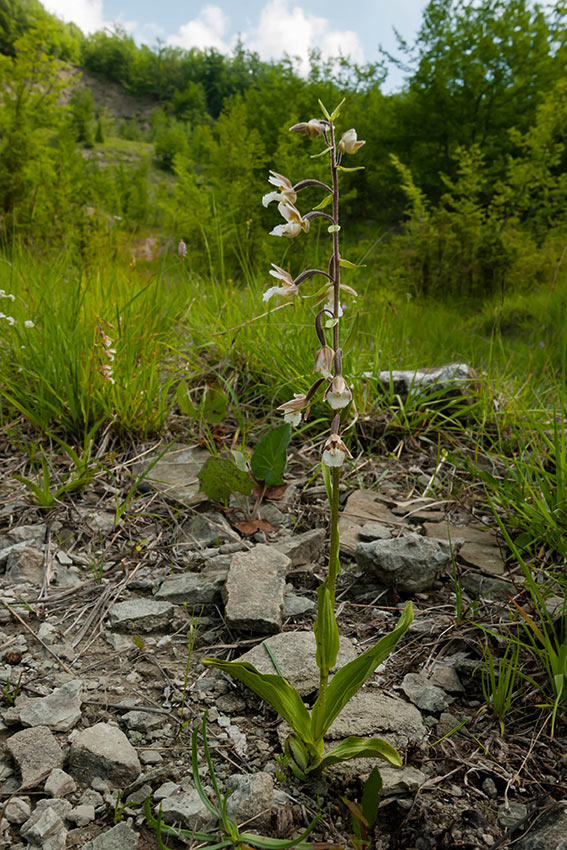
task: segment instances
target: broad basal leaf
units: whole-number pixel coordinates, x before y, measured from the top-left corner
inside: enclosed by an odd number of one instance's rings
[[[337,746],[324,755],[320,763],[317,767],[317,772],[324,770],[331,765],[355,758],[379,758],[384,760],[396,767],[402,767],[402,759],[396,749],[386,742],[377,738],[368,739],[356,736],[349,736]]]
[[[382,661],[387,657],[409,627],[413,619],[413,610],[411,602],[408,602],[395,628],[390,633],[379,640],[376,645],[372,647],[360,656],[339,669],[329,684],[323,705],[319,696],[316,701],[313,708],[313,724],[318,726],[316,736],[323,735],[347,703],[362,686]]]
[[[305,742],[313,744],[310,714],[304,705],[300,695],[285,678],[272,674],[262,674],[249,662],[234,662],[211,658],[203,658],[202,663],[206,666],[212,666],[236,678],[252,690],[274,709]]]
[[[327,672],[335,666],[340,645],[339,634],[330,593],[326,585],[321,584],[318,591],[318,612],[313,628],[316,640],[316,662],[319,669]]]

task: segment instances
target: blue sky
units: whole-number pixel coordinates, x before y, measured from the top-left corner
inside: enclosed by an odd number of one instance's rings
[[[154,46],[158,38],[166,43],[183,47],[213,47],[229,53],[239,34],[247,48],[254,50],[264,59],[279,58],[285,53],[300,57],[299,71],[304,67],[309,48],[319,48],[325,56],[341,53],[357,62],[371,62],[378,59],[378,45],[395,52],[394,26],[410,42],[417,32],[426,0],[357,0],[349,3],[344,0],[226,0],[212,0],[208,2],[179,2],[175,0],[163,0],[158,4],[144,0],[46,0],[45,7],[66,21],[73,21],[87,33],[119,23],[139,42]],[[388,88],[395,88],[403,81],[398,72],[393,72]]]

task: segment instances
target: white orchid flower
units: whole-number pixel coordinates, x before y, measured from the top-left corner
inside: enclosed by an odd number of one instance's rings
[[[273,201],[278,201],[278,203],[289,203],[293,205],[296,201],[297,195],[290,180],[286,177],[270,170],[270,176],[267,181],[278,188],[280,191],[273,191],[263,196],[262,201],[263,206],[266,207]]]
[[[352,455],[338,434],[332,433],[325,443],[322,458],[323,463],[329,467],[341,467],[346,457],[352,458]]]
[[[278,203],[278,210],[286,220],[288,224],[275,226],[269,235],[284,236],[290,238],[297,236],[302,230],[307,233],[310,226],[309,220],[304,219],[293,204],[283,203]]]
[[[351,128],[343,134],[339,143],[339,151],[342,153],[355,154],[366,142],[362,140],[357,140],[357,134],[355,129]]]
[[[273,268],[269,273],[283,283],[283,286],[279,287],[271,287],[263,293],[263,301],[266,302],[274,295],[280,295],[285,297],[296,296],[299,294],[298,286],[295,284],[289,273],[277,265],[272,263]]]
[[[312,139],[316,138],[325,128],[325,126],[319,119],[313,118],[306,122],[301,122],[292,126],[289,131],[291,132],[308,135]]]
[[[294,394],[294,398],[276,408],[284,412],[284,421],[296,427],[301,422],[303,410],[309,407],[309,401],[305,394]]]
[[[325,393],[324,398],[334,410],[341,409],[347,406],[352,401],[352,393],[345,380],[341,375],[336,375],[329,385]]]

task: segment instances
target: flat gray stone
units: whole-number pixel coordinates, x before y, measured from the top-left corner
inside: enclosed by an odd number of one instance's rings
[[[122,821],[109,830],[102,833],[94,839],[85,843],[81,850],[138,850],[139,833],[133,831],[126,822]]]
[[[113,629],[120,632],[150,633],[167,629],[173,622],[176,612],[175,606],[171,602],[157,600],[137,599],[117,603],[113,605],[108,614],[108,625]]]
[[[468,571],[463,573],[461,579],[462,587],[471,599],[485,599],[493,601],[508,601],[510,596],[516,592],[514,586],[511,582],[474,571]]]
[[[250,662],[262,673],[275,673],[276,671],[264,644],[268,644],[276,660],[282,674],[302,696],[306,696],[316,690],[319,684],[319,671],[316,664],[316,641],[312,631],[298,631],[294,632],[283,632],[272,636],[237,659]],[[342,638],[339,652],[337,669],[357,657],[357,650],[348,638]]]
[[[181,525],[178,541],[191,544],[196,548],[218,547],[229,540],[235,540],[236,534],[222,514],[216,512],[210,513],[196,514]]]
[[[410,532],[401,537],[389,540],[376,540],[368,543],[362,542],[358,544],[356,551],[356,560],[360,568],[374,573],[385,586],[406,592],[418,592],[428,589],[442,573],[447,572],[451,564],[451,548],[447,542],[424,537],[414,532]],[[452,552],[456,552],[454,543]]]
[[[405,747],[411,742],[421,743],[427,738],[427,731],[419,711],[415,706],[399,698],[384,694],[378,690],[366,688],[358,692],[348,703],[330,728],[326,737],[331,741],[337,742],[351,735],[383,738],[396,747]]]
[[[17,732],[6,740],[6,747],[19,768],[21,776],[21,788],[34,788],[44,781],[54,768],[63,768],[63,751],[51,731],[45,726],[38,726]]]
[[[72,793],[76,790],[76,784],[73,778],[62,769],[57,768],[52,770],[47,779],[44,786],[44,792],[50,797],[64,797]]]
[[[439,713],[445,710],[454,700],[439,686],[430,681],[427,677],[419,673],[409,673],[404,676],[401,687],[406,696],[419,708],[424,711],[431,713]]]
[[[20,827],[20,835],[32,845],[40,847],[44,850],[64,850],[68,833],[63,821],[51,806],[43,809],[36,808],[28,820]]]
[[[567,850],[567,804],[562,800],[535,824],[526,836],[520,839],[515,845],[516,850]]]
[[[364,542],[369,542],[378,539],[390,539],[392,536],[392,530],[382,523],[374,521],[363,523],[358,533],[358,540]]]
[[[492,529],[479,526],[463,525],[458,526],[447,522],[426,522],[423,527],[427,537],[444,540],[453,540],[462,539],[466,543],[474,543],[483,546],[498,546],[498,540],[496,532]]]
[[[81,696],[82,682],[78,680],[71,680],[55,690],[48,696],[38,699],[31,700],[20,712],[20,721],[25,726],[46,726],[52,730],[65,732],[70,730],[80,720],[82,700]]]
[[[44,565],[44,555],[43,551],[25,544],[14,546],[10,551],[7,559],[6,568],[6,580],[13,583],[24,581],[34,585],[41,585],[43,580]]]
[[[4,816],[9,823],[14,824],[21,824],[28,820],[31,814],[31,808],[28,801],[18,797],[12,797],[6,804],[4,812]]]
[[[427,780],[427,776],[421,770],[408,766],[399,769],[385,764],[379,768],[382,779],[383,785],[381,793],[381,797],[395,796],[411,794],[415,794],[421,786]]]
[[[184,828],[197,831],[205,831],[215,825],[217,821],[212,819],[212,815],[203,803],[196,789],[190,789],[165,797],[155,809],[156,815],[161,805],[163,822],[169,825],[179,825]]]
[[[234,553],[223,593],[226,619],[229,626],[238,630],[245,629],[260,633],[272,634],[281,631],[285,584],[285,576],[290,564],[290,559],[273,547],[259,544],[249,551]]]
[[[77,826],[75,827],[83,827],[95,820],[96,815],[95,812],[95,807],[91,804],[81,804],[71,809],[67,815],[67,820]]]
[[[376,491],[362,489],[353,492],[348,498],[343,511],[339,517],[340,549],[343,554],[354,556],[357,546],[360,541],[359,535],[361,528],[369,522],[376,522],[394,528],[404,527],[404,522],[398,518],[380,498]]]
[[[324,529],[317,528],[297,535],[283,539],[274,544],[274,548],[286,555],[291,561],[290,568],[294,568],[300,566],[316,562],[322,553],[326,537],[326,533]]]
[[[226,787],[231,790],[227,805],[228,814],[239,823],[246,821],[252,821],[246,829],[266,831],[271,827],[271,816],[274,805],[274,785],[272,776],[264,771],[254,774],[233,774],[227,778]]]
[[[127,785],[135,780],[141,772],[141,766],[136,751],[124,733],[115,726],[107,723],[99,723],[80,732],[71,744],[69,759],[69,769],[72,775],[84,784],[88,783],[95,777],[100,777],[117,786]]]
[[[200,492],[200,485],[197,475],[209,456],[209,452],[205,449],[178,444],[174,444],[152,467],[140,485],[140,490],[145,491],[153,489],[180,503],[189,506],[207,499]],[[141,461],[133,465],[133,473],[137,476],[143,474],[160,454],[156,450]]]
[[[466,564],[497,576],[505,574],[505,563],[498,547],[487,545],[482,545],[465,541],[465,543],[459,551],[459,559]]]
[[[4,550],[16,544],[24,543],[28,545],[38,547],[44,544],[46,540],[47,526],[44,522],[30,525],[17,526],[11,529],[5,534],[0,537],[0,551]]]
[[[303,596],[300,596],[292,592],[286,592],[284,599],[284,618],[291,619],[301,616],[308,612],[313,611],[316,607],[315,602]]]
[[[220,602],[222,590],[226,582],[228,571],[221,569],[209,569],[199,573],[188,572],[180,575],[176,575],[166,578],[155,595],[155,600],[163,600],[180,604],[187,603],[197,607],[214,605]]]

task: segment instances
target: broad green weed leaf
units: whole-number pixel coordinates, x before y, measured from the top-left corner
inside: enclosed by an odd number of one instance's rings
[[[379,758],[384,760],[396,767],[401,767],[403,763],[398,751],[385,741],[377,738],[368,739],[356,736],[350,736],[324,755],[321,762],[316,768],[318,772],[327,768],[328,766],[355,758]]]
[[[313,628],[316,640],[316,662],[319,669],[327,672],[335,666],[340,645],[339,634],[329,590],[325,583],[318,588],[318,613]]]
[[[197,411],[195,406],[192,401],[188,387],[185,381],[180,381],[177,386],[176,391],[176,400],[181,413],[191,418],[197,418]]]
[[[228,399],[225,393],[219,388],[212,387],[207,389],[206,394],[202,403],[201,408],[202,414],[205,420],[210,424],[217,424],[223,421],[227,414],[228,410]]]
[[[286,468],[287,462],[286,450],[290,441],[291,427],[287,422],[270,430],[259,440],[251,458],[251,467],[252,473],[257,480],[262,481],[269,487],[275,486],[283,483],[283,474]]]
[[[240,469],[232,459],[210,456],[200,470],[198,476],[202,490],[210,500],[227,503],[232,493],[237,492],[247,496],[251,494],[253,483],[249,473]]]
[[[243,452],[236,449],[231,449],[230,452],[233,458],[234,462],[240,471],[244,472],[248,472],[248,467],[246,457]]]
[[[275,710],[299,736],[306,743],[313,743],[311,732],[311,719],[300,695],[289,683],[285,678],[272,674],[262,674],[251,664],[247,662],[234,662],[211,658],[203,658],[202,663],[206,666],[212,666],[236,678],[248,687],[275,709]]]
[[[340,668],[329,683],[323,708],[318,697],[313,708],[313,723],[317,722],[317,735],[323,735],[351,698],[356,694],[376,668],[390,653],[410,626],[413,619],[413,610],[411,602],[408,602],[401,617],[392,632],[382,638],[372,647],[356,659]]]

